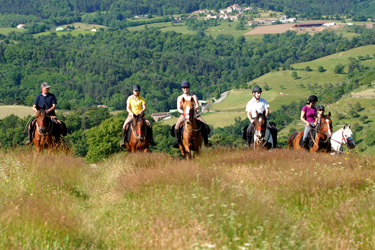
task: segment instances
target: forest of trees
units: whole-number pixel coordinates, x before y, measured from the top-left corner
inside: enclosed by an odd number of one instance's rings
[[[375,30],[362,28],[361,35],[350,41],[331,32],[324,32],[313,35],[307,34],[299,35],[294,32],[265,36],[263,40],[258,42],[248,42],[242,37],[236,40],[229,36],[219,36],[215,39],[193,35],[184,35],[173,32],[161,32],[157,30],[148,30],[140,32],[116,31],[108,31],[98,32],[93,35],[78,36],[64,35],[60,37],[55,34],[35,38],[31,35],[15,33],[0,37],[4,42],[0,43],[0,89],[0,103],[31,105],[39,90],[40,81],[48,81],[51,85],[51,92],[57,95],[60,109],[69,109],[86,108],[99,104],[104,104],[114,109],[123,109],[132,85],[136,83],[141,85],[143,95],[148,103],[153,103],[149,107],[148,112],[165,111],[175,108],[175,101],[180,92],[179,85],[182,80],[189,80],[192,85],[192,91],[198,95],[199,99],[207,99],[229,89],[247,87],[247,82],[272,70],[279,70],[280,67],[287,68],[293,63],[313,60],[324,56],[355,47],[375,43]]]

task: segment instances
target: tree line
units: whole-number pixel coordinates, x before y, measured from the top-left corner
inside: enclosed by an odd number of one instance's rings
[[[36,37],[26,34],[12,33],[7,36],[0,35],[0,70],[1,83],[0,103],[31,105],[40,90],[40,82],[47,81],[51,84],[51,92],[57,96],[60,108],[70,110],[104,104],[115,110],[124,110],[127,96],[131,93],[131,86],[138,83],[142,88],[141,94],[149,104],[148,112],[160,112],[175,108],[175,101],[180,92],[180,84],[182,80],[189,80],[192,85],[192,91],[201,99],[208,99],[226,90],[247,87],[247,82],[273,70],[288,69],[292,63],[308,61],[355,47],[375,43],[375,30],[363,28],[359,36],[349,40],[331,32],[323,32],[312,35],[308,34],[301,35],[290,31],[284,34],[266,35],[262,41],[248,42],[242,37],[235,39],[231,36],[219,36],[215,39],[196,35],[184,35],[173,32],[163,32],[153,29],[138,32],[120,31],[108,31],[98,32],[92,35],[82,35],[76,36],[68,35],[58,36],[54,33],[46,36]]]

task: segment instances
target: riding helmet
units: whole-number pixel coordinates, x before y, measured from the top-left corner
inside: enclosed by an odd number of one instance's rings
[[[253,94],[255,92],[257,92],[262,93],[262,89],[260,87],[256,86],[252,89]]]
[[[317,108],[317,110],[323,110],[324,112],[325,108],[324,105],[319,105]]]
[[[308,102],[314,102],[312,101],[317,102],[318,100],[318,99],[316,95],[310,95],[308,98]]]
[[[189,87],[190,89],[190,83],[188,81],[184,80],[181,84],[181,87]]]
[[[142,91],[141,90],[141,89],[140,85],[136,84],[134,84],[132,90]]]

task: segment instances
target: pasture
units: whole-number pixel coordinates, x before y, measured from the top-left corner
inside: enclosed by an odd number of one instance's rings
[[[0,153],[0,249],[42,249],[46,248],[63,249],[191,249],[206,249],[210,248],[227,249],[375,249],[375,217],[374,209],[375,193],[375,162],[373,158],[351,154],[340,155],[316,154],[284,150],[276,150],[265,152],[213,148],[204,151],[200,158],[190,161],[182,161],[163,154],[118,154],[95,165],[88,165],[82,159],[67,155],[47,155],[19,149]]]
[[[29,114],[30,116],[34,115],[34,112],[31,107],[19,105],[0,105],[0,119],[3,119],[8,116],[12,114],[17,116],[21,118],[24,118],[28,116]]]
[[[11,32],[24,32],[27,30],[23,29],[14,28],[4,27],[0,27],[0,34],[4,35],[8,35]]]
[[[312,93],[308,88],[309,84],[317,86],[332,83],[340,83],[346,80],[346,74],[335,74],[333,71],[335,66],[340,63],[346,66],[349,64],[349,57],[357,58],[360,56],[365,56],[370,55],[371,59],[361,61],[364,65],[373,67],[375,63],[373,56],[373,52],[375,49],[375,45],[368,45],[332,55],[308,62],[295,64],[292,65],[294,70],[283,70],[271,72],[249,82],[263,87],[263,92],[262,97],[266,99],[270,104],[271,111],[279,109],[282,105],[289,104],[293,101],[298,101],[305,98]],[[230,90],[227,98],[223,102],[211,105],[209,110],[218,111],[237,111],[244,110],[247,103],[252,97],[250,88],[240,90]],[[318,73],[317,68],[322,65],[327,71]],[[297,73],[298,77],[296,80],[291,76],[293,71]],[[304,71],[307,66],[311,67],[312,71]],[[271,89],[267,90],[264,88],[267,84]]]

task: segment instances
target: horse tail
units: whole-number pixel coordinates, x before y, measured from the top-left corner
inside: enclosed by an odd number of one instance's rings
[[[289,148],[293,148],[293,142],[296,137],[297,136],[299,132],[297,131],[295,131],[289,136],[288,141],[288,146]]]

